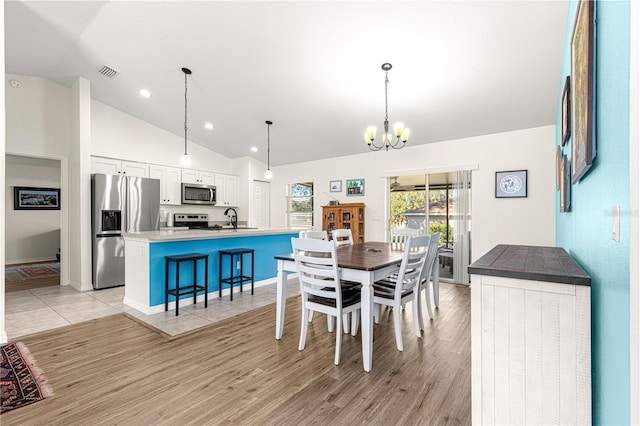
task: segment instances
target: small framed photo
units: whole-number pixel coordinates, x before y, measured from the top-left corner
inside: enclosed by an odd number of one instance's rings
[[[364,196],[364,179],[347,179],[346,182],[346,196]]]
[[[55,188],[22,187],[14,187],[14,210],[60,210],[60,188]]]
[[[341,192],[342,190],[342,181],[340,180],[333,180],[331,181],[330,182],[330,192]]]
[[[570,178],[570,165],[568,162],[567,156],[563,155],[561,160],[560,183],[560,212],[563,213],[569,212],[570,206],[570,193],[571,189]]]
[[[496,172],[495,179],[495,198],[518,198],[527,197],[527,170],[516,170],[514,171],[504,171]]]

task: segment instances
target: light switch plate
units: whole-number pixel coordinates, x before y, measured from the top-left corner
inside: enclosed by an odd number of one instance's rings
[[[612,239],[615,241],[619,242],[620,240],[620,207],[620,205],[613,206],[612,211]]]

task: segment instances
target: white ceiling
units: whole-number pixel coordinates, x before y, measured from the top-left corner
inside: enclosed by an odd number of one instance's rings
[[[271,165],[276,165],[367,152],[363,137],[365,127],[376,124],[379,134],[384,117],[384,73],[380,67],[385,61],[394,64],[389,74],[389,122],[402,121],[413,131],[409,145],[415,145],[553,124],[555,119],[568,8],[568,1],[415,1],[411,2],[291,1],[138,1],[6,1],[5,6],[6,72],[43,77],[69,87],[79,75],[91,81],[92,98],[184,137],[184,76],[180,67],[190,67],[188,106],[188,139],[231,158],[251,155],[266,163],[266,120],[271,120]],[[108,79],[97,72],[104,64],[121,72],[115,79]],[[137,92],[144,87],[154,94],[150,99],[142,99]],[[202,127],[207,120],[215,125],[212,131]],[[181,155],[182,145],[176,145],[176,155]],[[259,153],[250,152],[250,146],[258,146]]]

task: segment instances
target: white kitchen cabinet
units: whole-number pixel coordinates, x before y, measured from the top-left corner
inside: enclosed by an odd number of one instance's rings
[[[202,171],[186,169],[182,169],[181,178],[181,183],[194,183],[199,184],[214,185],[215,179],[215,173],[207,171]]]
[[[238,177],[234,175],[219,174],[215,174],[216,195],[217,199],[216,205],[226,207],[239,207],[239,196]]]
[[[159,179],[160,181],[160,203],[166,205],[181,205],[181,170],[176,168],[167,167],[158,165],[150,165],[149,177]]]
[[[142,177],[149,177],[149,165],[145,163],[134,162],[102,157],[92,157],[91,162],[91,169],[92,173],[100,173],[118,175],[118,174],[122,175]]]

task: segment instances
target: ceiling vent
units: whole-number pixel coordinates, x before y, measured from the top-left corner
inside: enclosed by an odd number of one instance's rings
[[[108,78],[112,79],[116,77],[116,76],[120,74],[120,72],[116,70],[105,65],[98,72],[102,75]]]

